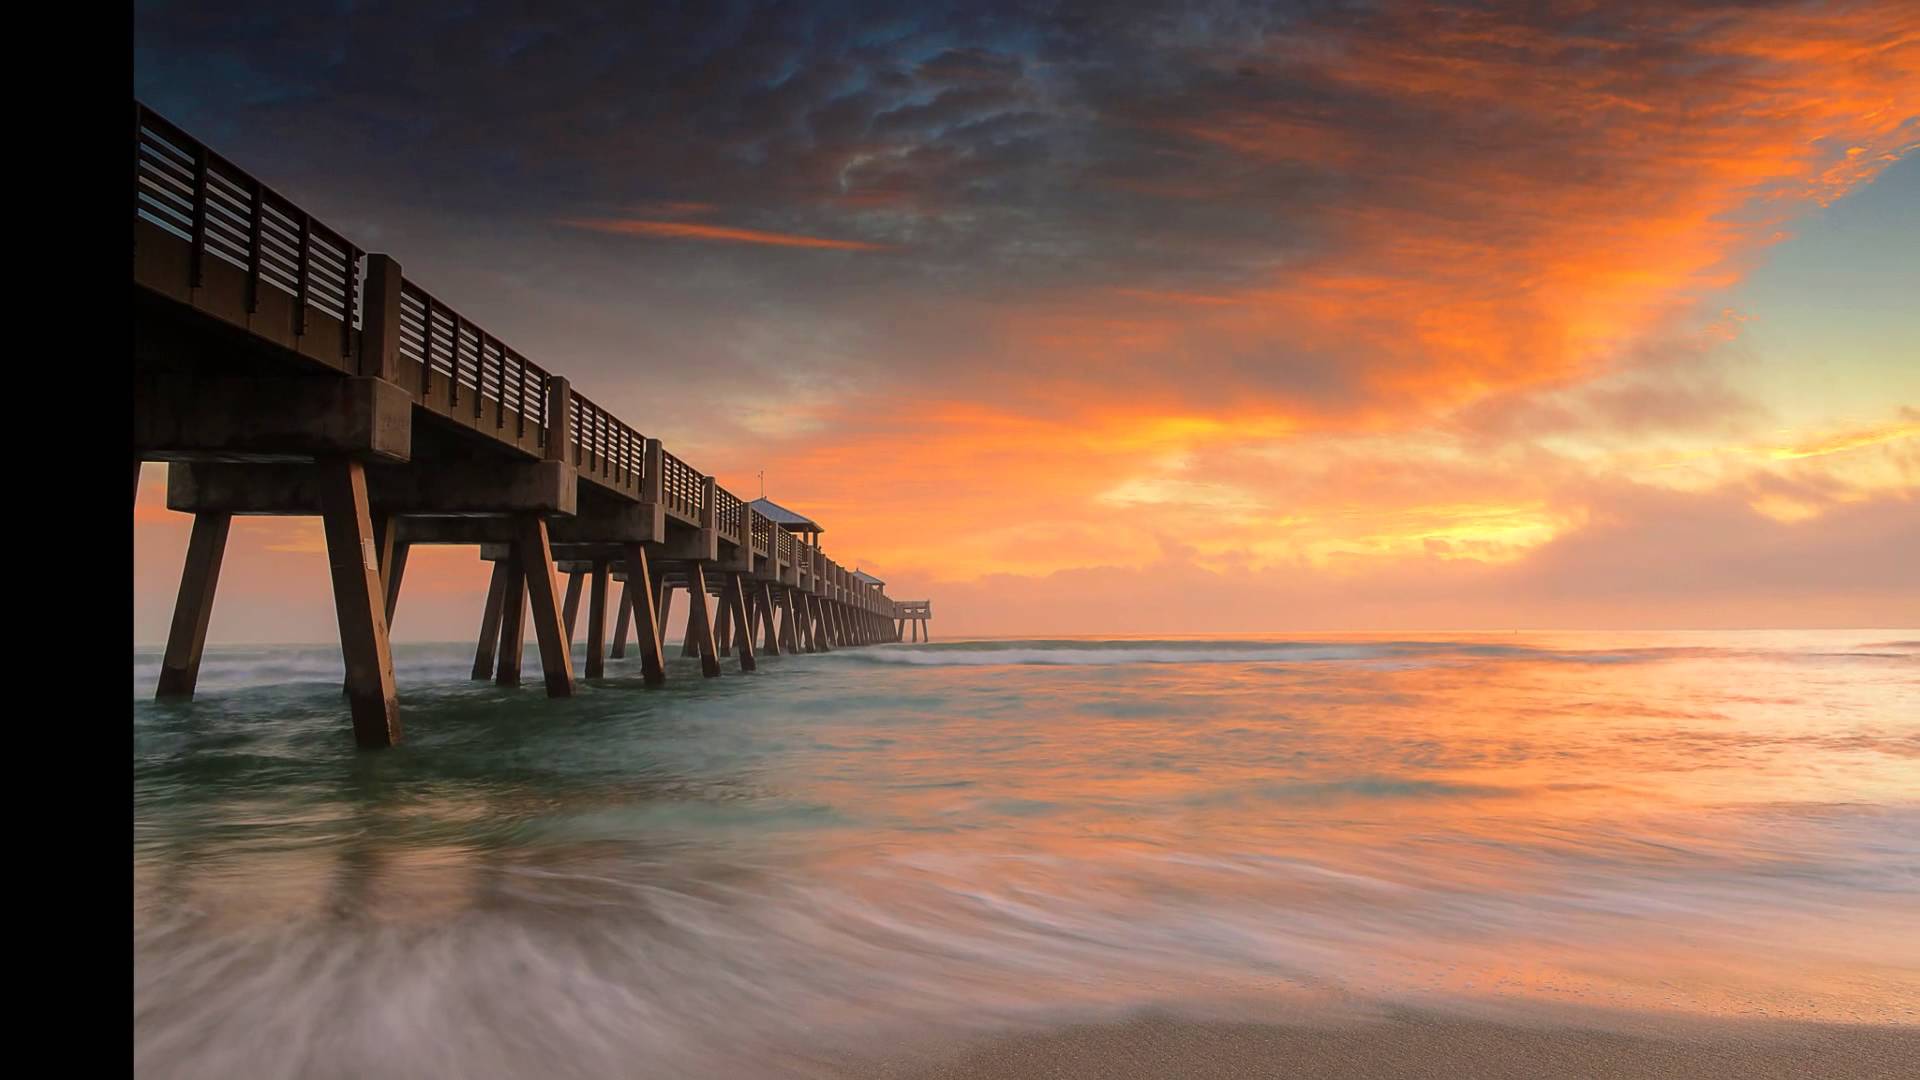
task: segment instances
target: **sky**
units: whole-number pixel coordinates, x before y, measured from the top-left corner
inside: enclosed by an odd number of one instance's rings
[[[828,553],[886,579],[892,596],[933,599],[935,635],[1242,633],[1321,629],[1920,627],[1920,75],[1920,6],[1909,3],[1112,3],[1047,4],[135,4],[134,84],[137,97],[325,220],[740,495],[766,494],[823,522]],[[209,635],[215,641],[327,641],[334,623],[317,521],[258,518],[236,522]],[[459,640],[477,627],[487,571],[471,548],[416,550],[393,628],[398,640]],[[136,641],[163,641],[190,522],[164,509],[164,467],[147,465],[134,517]]]

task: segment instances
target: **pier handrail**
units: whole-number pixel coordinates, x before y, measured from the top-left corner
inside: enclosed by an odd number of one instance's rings
[[[422,400],[433,399],[437,383],[444,388],[449,407],[458,408],[467,397],[473,418],[483,419],[487,402],[493,403],[496,427],[504,428],[508,408],[516,414],[516,437],[527,435],[530,427],[537,445],[544,445],[548,421],[546,387],[551,374],[507,346],[410,279],[401,279],[398,355],[420,366],[417,384],[408,388]]]
[[[341,356],[351,354],[356,346],[353,330],[359,322],[363,251],[294,203],[139,103],[135,102],[134,216],[189,244],[189,286],[199,288],[207,259],[219,259],[246,273],[248,311],[256,310],[261,287],[273,288],[292,297],[297,329],[305,331],[307,311],[318,310],[341,322]]]
[[[645,437],[577,391],[570,394],[571,407],[572,454],[568,460],[582,471],[595,473],[621,487],[637,489],[644,481]]]
[[[738,498],[723,488],[716,487],[715,492],[717,529],[720,535],[736,543],[742,543],[745,539],[740,535],[742,512],[744,505]]]
[[[670,452],[662,450],[662,495],[666,508],[691,520],[698,521],[704,509],[702,475]]]

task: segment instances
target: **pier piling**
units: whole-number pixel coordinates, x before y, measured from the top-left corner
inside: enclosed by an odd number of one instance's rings
[[[471,677],[476,680],[485,680],[491,677],[496,647],[501,633],[501,624],[509,576],[507,560],[497,560],[492,563],[489,586],[482,618]]]
[[[610,571],[608,559],[594,560],[591,573],[587,635],[587,652],[586,677],[590,679],[604,678],[605,640],[608,584]]]
[[[529,514],[520,516],[516,523],[515,553],[526,578],[530,618],[533,623],[548,697],[566,697],[574,695],[575,687],[570,646],[563,623],[556,577],[545,518]]]
[[[181,697],[190,699],[194,693],[225,548],[230,531],[231,514],[208,512],[195,515],[156,694],[158,698]]]
[[[396,744],[401,736],[397,695],[385,614],[385,599],[368,500],[365,466],[356,460],[339,460],[321,464],[323,527],[331,570],[352,721],[357,744],[371,749]]]
[[[470,675],[518,687],[530,619],[549,696],[571,697],[577,688],[571,648],[587,591],[584,678],[604,679],[607,658],[624,659],[631,625],[647,686],[665,681],[665,628],[676,588],[686,588],[689,607],[683,652],[714,678],[727,652],[748,672],[765,656],[817,653],[925,632],[925,610],[889,600],[879,578],[837,565],[821,548],[821,524],[766,499],[744,500],[498,338],[404,272],[397,259],[362,248],[136,101],[135,108],[133,497],[137,503],[143,461],[167,461],[166,507],[194,520],[155,695],[192,699],[234,514],[321,517],[356,742],[388,746],[401,740],[391,636],[410,553],[415,544],[477,545],[491,566]],[[620,574],[611,650],[606,643],[608,584]],[[218,235],[196,223],[225,221]]]
[[[662,643],[664,613],[657,613],[652,606],[653,591],[647,556],[640,544],[628,544],[625,549],[627,571],[634,611],[634,620],[642,664],[643,680],[648,685],[662,685],[666,679]]]
[[[524,646],[524,624],[528,604],[525,570],[516,556],[503,560],[508,567],[502,619],[500,624],[496,684],[502,686],[519,686],[521,681]]]

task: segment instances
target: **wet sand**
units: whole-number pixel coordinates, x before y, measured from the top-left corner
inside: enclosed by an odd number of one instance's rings
[[[1401,1013],[1388,1019],[1339,1024],[1274,1024],[1198,1021],[1149,1014],[1123,1023],[1074,1026],[931,1050],[906,1051],[845,1068],[847,1080],[952,1080],[982,1077],[1016,1080],[1117,1080],[1121,1078],[1201,1080],[1302,1077],[1330,1080],[1539,1080],[1543,1078],[1738,1078],[1742,1080],[1907,1080],[1920,1075],[1920,1027],[1755,1021],[1653,1021],[1634,1031],[1512,1023]]]

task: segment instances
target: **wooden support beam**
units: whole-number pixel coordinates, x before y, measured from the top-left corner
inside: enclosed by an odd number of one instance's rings
[[[594,561],[589,591],[589,623],[587,629],[587,652],[586,677],[592,679],[604,678],[605,642],[609,569],[608,561],[603,559]]]
[[[705,575],[702,563],[690,562],[687,566],[689,605],[689,635],[695,645],[700,658],[703,675],[707,677],[718,677],[721,671],[713,633],[713,626]]]
[[[485,680],[491,677],[497,644],[499,639],[509,573],[507,560],[497,560],[493,562],[485,608],[483,614],[471,677],[476,680]]]
[[[568,572],[568,583],[566,589],[564,605],[564,617],[567,641],[569,649],[574,640],[583,581],[585,575],[584,571]]]
[[[818,595],[809,595],[807,599],[811,610],[811,616],[813,620],[814,640],[819,652],[832,652],[832,644],[830,630],[827,624],[825,610],[825,602]]]
[[[781,637],[788,652],[797,653],[801,651],[792,601],[794,590],[782,585],[780,596],[781,614]]]
[[[630,579],[622,582],[620,599],[616,608],[616,626],[609,655],[613,659],[624,659],[625,648],[629,635],[629,624],[632,611],[632,594],[635,587]]]
[[[326,540],[356,742],[364,748],[387,747],[400,741],[401,733],[397,695],[385,614],[385,602],[367,493],[365,467],[360,461],[336,459],[322,464],[323,529]]]
[[[397,603],[410,549],[410,544],[394,540],[390,544],[390,555],[383,565],[383,575],[385,586],[385,608],[390,632],[397,607]],[[395,531],[396,520],[389,525],[389,536]]]
[[[731,583],[731,575],[722,575],[722,588],[715,614],[715,643],[718,654],[723,656],[731,651],[733,620],[733,609],[727,591]]]
[[[157,698],[192,697],[205,645],[206,635],[232,517],[224,513],[204,513],[195,515],[156,693]]]
[[[778,630],[776,626],[776,612],[771,583],[763,580],[757,583],[756,595],[759,609],[764,625],[763,649],[771,656],[781,656],[781,649]]]
[[[686,657],[695,657],[701,655],[698,643],[699,630],[694,620],[694,613],[696,609],[693,605],[692,595],[693,589],[689,586],[687,590],[689,597],[689,613],[687,618],[681,656]]]
[[[674,589],[663,581],[657,587],[658,602],[657,609],[657,623],[660,637],[664,646],[666,627],[670,613]]]
[[[389,641],[409,545],[398,540],[399,517],[376,512],[372,519],[376,553],[383,598],[383,608],[388,627]],[[343,679],[343,694],[351,690]]]
[[[757,665],[752,638],[752,630],[746,607],[746,587],[742,574],[730,571],[726,576],[722,600],[731,610],[733,624],[737,629],[734,645],[741,670],[746,673],[756,670]]]
[[[803,620],[797,616],[795,601],[797,590],[793,588],[783,588],[781,599],[783,611],[783,631],[786,635],[789,650],[796,653],[812,651]],[[804,611],[804,601],[800,608]]]
[[[519,518],[515,551],[526,578],[531,617],[539,647],[548,695],[552,697],[571,697],[576,690],[569,644],[561,610],[559,590],[544,516],[529,513]]]
[[[638,543],[627,545],[625,558],[635,626],[637,633],[644,681],[648,685],[660,685],[666,681],[662,641],[664,615],[653,608],[654,589],[644,548]]]
[[[516,557],[503,560],[508,569],[503,602],[503,615],[500,631],[496,683],[502,686],[520,686],[524,648],[524,627],[527,602],[524,569]]]

